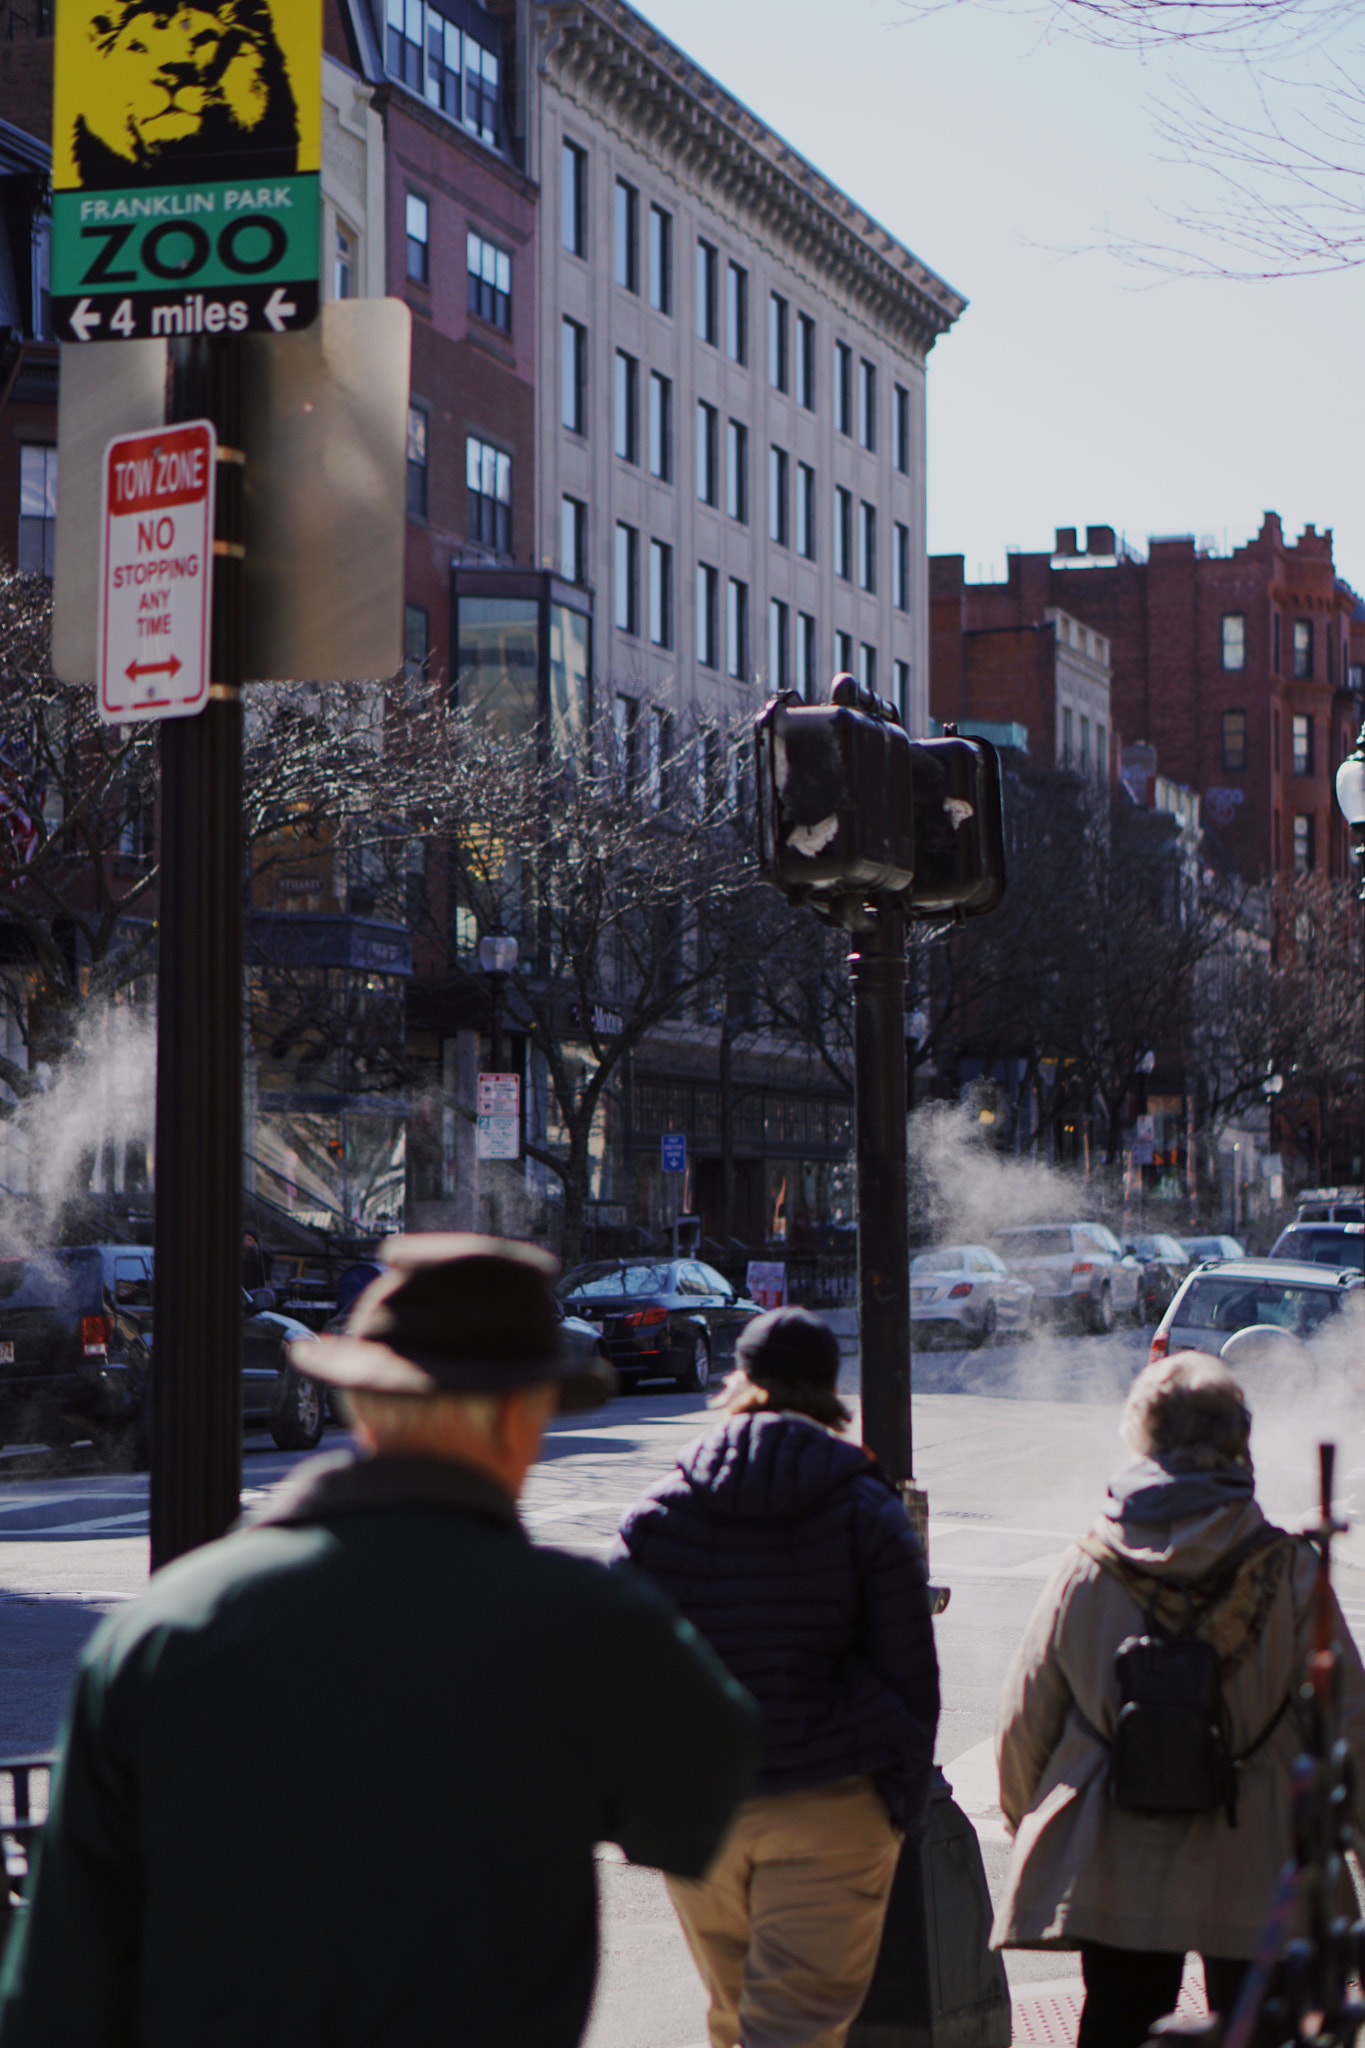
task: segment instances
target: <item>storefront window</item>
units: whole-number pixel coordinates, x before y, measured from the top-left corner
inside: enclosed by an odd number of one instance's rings
[[[459,706],[487,723],[496,737],[512,743],[523,739],[534,730],[538,713],[538,636],[539,604],[533,599],[460,596],[458,607],[457,689]]]

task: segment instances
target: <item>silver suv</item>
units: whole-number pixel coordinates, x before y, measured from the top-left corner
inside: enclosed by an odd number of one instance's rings
[[[1100,1222],[1005,1228],[992,1233],[992,1246],[1013,1272],[1033,1285],[1037,1308],[1080,1319],[1095,1332],[1111,1331],[1120,1313],[1139,1319],[1142,1269],[1138,1259],[1125,1255],[1115,1235]]]
[[[1355,1315],[1361,1310],[1364,1281],[1359,1271],[1279,1259],[1239,1259],[1205,1263],[1185,1280],[1153,1335],[1149,1363],[1186,1348],[1221,1356],[1232,1337],[1251,1329],[1277,1331],[1307,1343],[1349,1302]]]

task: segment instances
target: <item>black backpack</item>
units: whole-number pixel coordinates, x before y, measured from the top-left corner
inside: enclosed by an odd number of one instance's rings
[[[1189,1632],[1169,1636],[1149,1620],[1149,1633],[1124,1639],[1114,1656],[1121,1703],[1111,1752],[1110,1791],[1114,1803],[1125,1810],[1152,1815],[1192,1815],[1224,1809],[1230,1824],[1236,1826],[1236,1768],[1231,1749],[1229,1719],[1224,1699],[1220,1656],[1212,1645]]]

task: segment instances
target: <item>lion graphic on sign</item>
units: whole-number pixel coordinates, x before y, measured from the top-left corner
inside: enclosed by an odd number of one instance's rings
[[[283,176],[297,170],[299,134],[296,104],[267,0],[206,0],[199,4],[166,4],[166,0],[116,0],[93,15],[89,32],[100,57],[100,95],[76,118],[73,153],[83,189],[108,189],[146,183],[212,182],[242,175]]]

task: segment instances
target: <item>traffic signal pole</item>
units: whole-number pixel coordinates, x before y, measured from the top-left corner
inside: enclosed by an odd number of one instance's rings
[[[241,1222],[244,849],[242,811],[244,604],[242,419],[245,348],[237,339],[205,335],[171,341],[169,422],[210,418],[219,437],[210,698],[201,715],[165,720],[161,733],[162,798],[155,1205],[156,1270],[151,1418],[151,1569],[226,1532],[238,1515],[241,1479]]]
[[[856,933],[848,961],[854,1000],[856,1150],[858,1198],[859,1339],[863,1440],[898,1490],[914,1479],[911,1399],[904,995],[906,972],[906,919],[900,905],[885,897],[879,900],[871,928]]]

